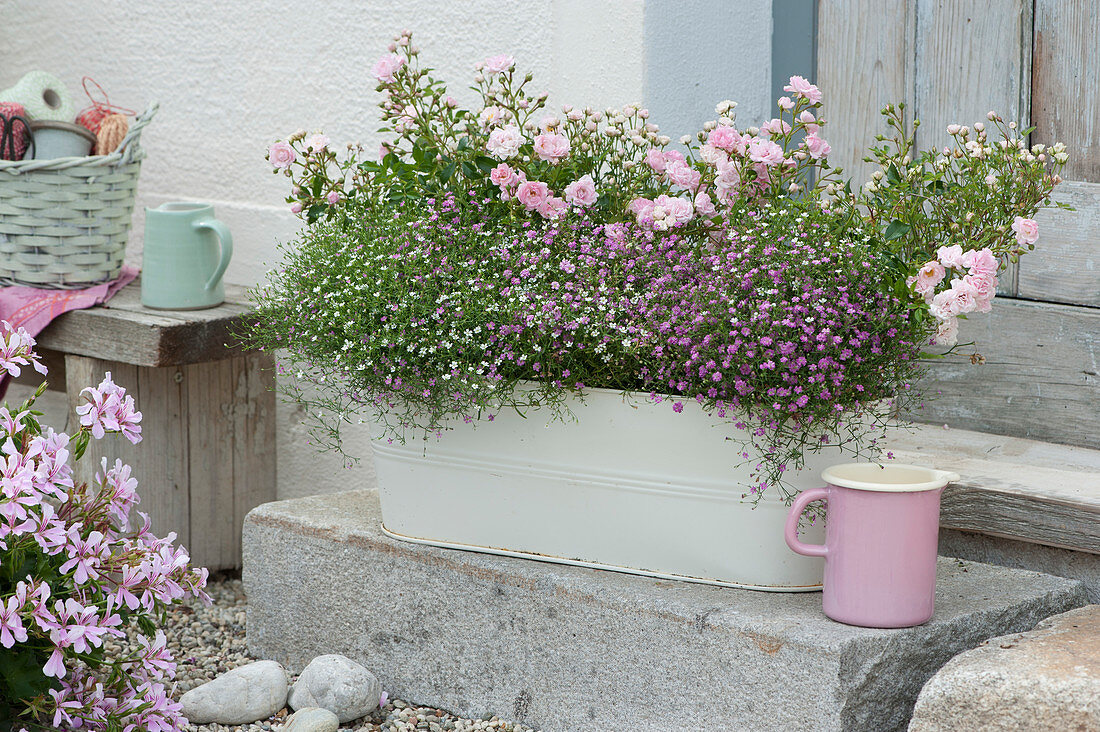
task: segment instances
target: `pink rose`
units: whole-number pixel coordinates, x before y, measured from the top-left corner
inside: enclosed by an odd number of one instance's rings
[[[570,149],[570,144],[568,139],[564,135],[548,133],[549,134],[541,134],[535,137],[534,146],[534,151],[538,157],[552,164],[556,164],[568,156]]]
[[[296,153],[288,143],[280,141],[275,143],[269,148],[268,157],[271,164],[278,169],[284,169],[290,166],[296,159]]]
[[[482,63],[483,71],[488,75],[492,75],[505,72],[513,68],[515,61],[513,56],[505,54],[500,54],[485,59]]]
[[[565,189],[565,200],[575,206],[586,208],[594,204],[597,199],[597,195],[594,181],[591,176],[586,174],[579,179],[569,184]]]
[[[341,194],[337,191],[332,191],[327,194],[326,199],[330,205],[334,205],[341,200]]]
[[[820,127],[813,114],[810,110],[803,110],[799,116],[799,121],[802,123],[808,134],[815,134],[819,131]]]
[[[679,162],[686,162],[685,156],[679,151],[671,150],[673,151],[667,151],[663,153],[665,158],[666,163]]]
[[[692,168],[685,162],[674,161],[668,164],[665,171],[666,176],[675,184],[687,190],[694,190],[698,187],[701,177],[700,173]]]
[[[661,195],[654,201],[650,215],[653,221],[653,227],[659,230],[666,230],[672,227],[681,225],[688,222],[694,214],[694,209],[690,201],[680,198]]]
[[[328,136],[320,133],[316,133],[309,138],[306,142],[308,148],[314,152],[319,152],[326,149],[330,141]]]
[[[720,164],[718,166],[718,173],[715,180],[715,187],[720,199],[731,202],[740,191],[742,183],[739,168],[734,164],[730,163]]]
[[[552,132],[560,123],[557,117],[550,115],[545,115],[540,121],[538,127],[543,132],[548,133]]]
[[[724,125],[721,125],[710,131],[707,138],[707,142],[715,147],[730,153],[734,152],[742,141],[741,135],[735,128]]]
[[[914,284],[914,290],[921,295],[926,295],[932,292],[937,285],[945,278],[946,271],[942,264],[936,260],[932,260],[923,265],[917,274]]]
[[[504,163],[500,163],[490,171],[490,180],[500,188],[505,189],[510,187],[517,182],[517,176],[511,167]]]
[[[550,191],[548,187],[545,183],[536,181],[525,181],[518,186],[516,193],[516,198],[524,205],[527,210],[535,210],[539,208],[550,195]]]
[[[655,172],[664,172],[667,163],[664,152],[656,148],[651,148],[646,152],[645,163]]]
[[[963,262],[964,253],[960,245],[942,246],[937,251],[937,258],[945,267],[950,268],[965,269]]]
[[[544,218],[551,219],[556,218],[564,214],[569,207],[565,200],[559,197],[547,196],[537,208],[537,210]]]
[[[761,125],[761,129],[773,136],[782,136],[788,134],[792,129],[790,124],[778,118],[774,118]]]
[[[491,105],[482,109],[479,115],[479,122],[482,128],[486,130],[498,125],[509,120],[512,114],[509,111],[501,107]]]
[[[950,317],[946,319],[940,319],[938,324],[937,333],[933,340],[934,345],[950,347],[956,345],[958,333],[958,320],[954,317]]]
[[[1011,228],[1015,232],[1017,242],[1022,246],[1033,244],[1038,240],[1038,224],[1034,220],[1017,216],[1015,218]]]
[[[395,73],[404,66],[406,62],[404,58],[394,53],[390,53],[377,61],[372,70],[372,74],[379,82],[386,83],[393,82]]]
[[[785,110],[791,110],[795,106],[793,102],[788,96],[783,96],[778,99],[778,106]]]
[[[699,214],[705,217],[710,217],[715,215],[716,209],[708,193],[700,191],[695,197],[694,202],[694,208]]]
[[[639,197],[632,200],[627,209],[635,215],[637,223],[646,228],[650,228],[653,223],[653,217],[654,201],[645,198]]]
[[[720,163],[728,162],[729,158],[729,154],[725,151],[712,145],[708,142],[700,147],[700,158],[707,164],[716,168]]]
[[[291,204],[290,208],[291,212],[295,214],[299,214],[303,210],[303,206],[300,202],[296,202]]]
[[[988,274],[968,274],[962,278],[964,283],[969,287],[975,298],[975,310],[979,312],[989,312],[991,308],[991,302],[996,295],[996,290],[998,282],[996,277]]]
[[[804,141],[806,147],[813,159],[820,159],[827,156],[831,151],[831,146],[826,141],[814,134],[808,134]]]
[[[502,128],[494,129],[490,134],[486,146],[487,151],[498,160],[506,160],[515,157],[518,153],[524,141],[522,134],[516,125],[508,125]]]
[[[820,102],[822,98],[822,94],[818,88],[803,77],[799,76],[792,76],[789,80],[789,84],[783,87],[784,91],[790,92],[808,101],[812,104],[816,104]]]
[[[951,284],[951,288],[936,295],[930,305],[930,310],[936,318],[944,319],[975,311],[979,305],[977,295],[973,287],[959,279],[954,279]]]
[[[378,156],[379,161],[383,160],[391,151],[384,142],[379,145]]]
[[[766,165],[772,166],[780,164],[784,162],[784,157],[782,148],[776,143],[770,140],[759,137],[754,137],[748,144],[748,156],[752,161]]]
[[[995,277],[1000,268],[1000,263],[994,254],[987,247],[980,250],[971,250],[964,253],[961,258],[962,265],[968,269],[970,274],[979,275],[986,275]]]

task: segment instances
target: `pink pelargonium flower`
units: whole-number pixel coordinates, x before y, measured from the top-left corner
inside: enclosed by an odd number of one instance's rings
[[[783,148],[774,142],[765,138],[755,137],[748,143],[747,149],[749,158],[754,162],[769,166],[781,165],[784,161]]]
[[[111,378],[111,372],[107,372],[103,381],[96,387],[88,387],[82,390],[81,395],[89,401],[77,407],[76,411],[80,418],[81,426],[91,428],[92,436],[100,440],[107,431],[120,432],[133,444],[141,441],[139,424],[142,417],[141,412],[136,411],[133,398],[125,393],[125,390],[114,383]]]
[[[286,169],[296,160],[297,156],[293,148],[287,142],[279,141],[270,146],[268,153],[268,158],[273,167],[277,169]]]
[[[811,157],[815,159],[820,159],[826,157],[831,151],[831,146],[824,140],[816,135],[816,133],[811,133],[806,136],[804,143]]]
[[[1032,219],[1016,216],[1011,228],[1015,233],[1018,244],[1024,246],[1034,244],[1038,238],[1038,223]]]
[[[0,644],[5,648],[12,648],[16,642],[27,642],[28,634],[22,623],[20,612],[24,603],[19,598],[12,596],[6,602],[0,601]]]
[[[507,163],[500,163],[490,171],[490,181],[505,191],[518,182],[518,178],[514,170]]]
[[[816,104],[822,101],[822,94],[818,88],[803,77],[799,76],[791,76],[789,80],[789,84],[783,87],[783,90],[794,94],[806,100],[812,104]]]
[[[594,181],[590,175],[586,174],[579,179],[566,186],[564,193],[566,201],[572,205],[583,208],[589,207],[596,203],[598,197]]]
[[[0,370],[6,371],[10,376],[17,377],[21,374],[21,366],[32,365],[34,369],[44,375],[48,374],[45,366],[39,362],[38,355],[33,351],[37,341],[22,327],[15,328],[12,324],[5,320],[0,322]]]
[[[538,209],[551,194],[550,190],[546,183],[538,181],[525,181],[518,186],[516,193],[516,197],[525,207],[528,211]]]
[[[393,52],[380,58],[375,64],[372,69],[372,74],[379,82],[386,83],[395,81],[394,74],[404,66],[407,60]]]
[[[566,158],[570,151],[570,144],[568,138],[561,134],[545,133],[536,136],[534,142],[534,151],[539,158],[552,164],[556,164]]]
[[[482,69],[486,75],[493,75],[505,72],[513,68],[515,64],[514,56],[506,54],[498,54],[485,59],[482,63]]]

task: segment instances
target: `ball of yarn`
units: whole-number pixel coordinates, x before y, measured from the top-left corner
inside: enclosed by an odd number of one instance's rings
[[[65,86],[56,76],[43,71],[31,71],[24,75],[16,85],[0,93],[0,101],[22,104],[28,117],[33,120],[46,120],[70,122],[74,119],[75,111],[71,94]]]
[[[12,102],[0,102],[0,144],[0,159],[13,160],[22,160],[27,147],[27,129],[21,121],[8,122],[14,117],[19,116],[24,117],[26,113],[22,105]],[[5,128],[13,137],[13,145],[9,147],[8,141],[4,136]]]
[[[103,119],[112,113],[109,109],[102,107],[93,105],[85,109],[77,115],[75,122],[91,131],[94,134],[98,135]]]
[[[120,114],[110,114],[103,118],[99,126],[95,148],[95,155],[109,155],[117,149],[128,132],[129,126],[127,118]]]

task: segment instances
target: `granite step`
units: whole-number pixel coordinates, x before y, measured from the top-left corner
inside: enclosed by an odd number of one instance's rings
[[[549,732],[643,730],[904,730],[921,687],[951,658],[993,637],[1030,630],[1042,619],[1086,603],[1081,582],[1035,572],[940,559],[936,616],[922,627],[895,630],[857,628],[832,622],[822,615],[820,593],[776,594],[707,586],[405,543],[382,535],[377,494],[368,490],[269,503],[250,512],[244,526],[244,579],[249,599],[247,634],[250,652],[298,671],[316,655],[339,652],[370,667],[392,695],[473,717],[494,713]]]

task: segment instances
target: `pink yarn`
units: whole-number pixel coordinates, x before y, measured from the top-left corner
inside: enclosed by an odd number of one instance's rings
[[[0,149],[0,159],[18,160],[22,160],[27,147],[27,141],[26,128],[22,122],[16,121],[15,124],[16,133],[14,147],[15,156],[10,158],[6,156],[7,150],[6,145]],[[25,118],[25,109],[22,105],[12,102],[0,102],[0,116],[7,120],[15,116],[20,116]]]

